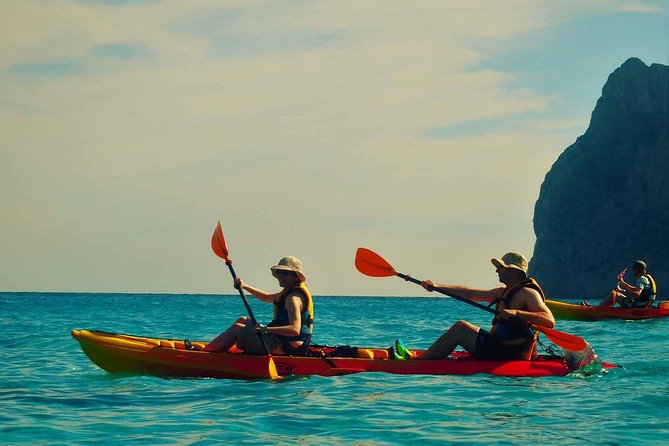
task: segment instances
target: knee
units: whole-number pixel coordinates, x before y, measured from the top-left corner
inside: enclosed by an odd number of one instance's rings
[[[451,328],[452,331],[459,334],[468,333],[472,332],[477,330],[477,327],[473,326],[472,324],[464,320],[458,320]]]
[[[455,322],[451,328],[451,329],[455,331],[460,331],[468,327],[469,325],[469,323],[463,320],[458,320],[456,323]]]
[[[245,317],[241,317],[238,319],[230,326],[229,331],[236,334],[240,332],[246,327],[248,323],[248,319]]]
[[[234,324],[237,325],[243,326],[247,325],[247,324],[249,320],[247,317],[243,316],[237,319]]]
[[[464,326],[464,321],[460,320],[456,322],[446,331],[445,335],[452,335],[462,331],[462,330]]]

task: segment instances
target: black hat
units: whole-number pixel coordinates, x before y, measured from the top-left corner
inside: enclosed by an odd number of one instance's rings
[[[641,260],[637,260],[633,262],[632,267],[634,269],[639,269],[645,271],[647,268],[647,266],[645,262]]]

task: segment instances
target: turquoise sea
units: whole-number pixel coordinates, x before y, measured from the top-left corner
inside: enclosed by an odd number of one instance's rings
[[[72,328],[96,329],[140,335],[208,340],[245,312],[239,296],[193,295],[29,293],[0,293],[0,444],[61,445],[119,444],[176,445],[243,444],[356,444],[361,445],[428,444],[666,444],[669,439],[669,344],[667,340],[669,320],[586,322],[559,321],[557,329],[585,337],[604,360],[625,366],[602,375],[589,377],[509,378],[486,376],[408,376],[381,374],[295,378],[278,382],[201,379],[162,379],[149,376],[111,376],[90,362],[69,333]],[[435,298],[315,297],[317,321],[314,343],[388,347],[399,336],[409,348],[425,348],[456,320],[466,319],[488,328],[490,315],[457,301]],[[250,303],[260,321],[270,320],[271,306],[254,300]]]

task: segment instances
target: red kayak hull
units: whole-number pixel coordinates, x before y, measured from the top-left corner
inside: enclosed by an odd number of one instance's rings
[[[588,305],[573,304],[551,300],[547,300],[546,303],[551,310],[555,318],[559,319],[568,320],[593,321],[605,319],[614,319],[637,320],[663,318],[669,316],[669,301],[661,302],[657,308],[627,308],[612,306],[614,307],[602,307],[594,305],[586,306]]]
[[[456,353],[454,359],[430,360],[389,360],[386,349],[360,349],[365,357],[327,357],[254,356],[237,353],[215,353],[185,349],[182,341],[169,339],[150,338],[88,330],[72,330],[73,337],[79,342],[84,353],[99,367],[111,373],[143,374],[164,377],[194,377],[252,379],[269,379],[268,364],[272,360],[280,376],[297,375],[333,376],[365,372],[381,372],[397,374],[456,375],[470,375],[483,373],[500,376],[520,377],[564,376],[572,371],[561,357],[540,356],[534,360],[486,361],[472,359],[466,353]],[[203,348],[206,342],[192,342],[196,347]],[[324,347],[326,354],[333,347]]]

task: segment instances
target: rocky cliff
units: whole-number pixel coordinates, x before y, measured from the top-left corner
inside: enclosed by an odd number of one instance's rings
[[[669,67],[657,64],[649,66],[632,57],[610,75],[592,114],[587,131],[562,153],[545,177],[535,206],[534,223],[536,242],[529,273],[542,284],[549,298],[602,298],[616,283],[616,275],[636,259],[645,260],[658,285],[658,298],[669,299]]]

